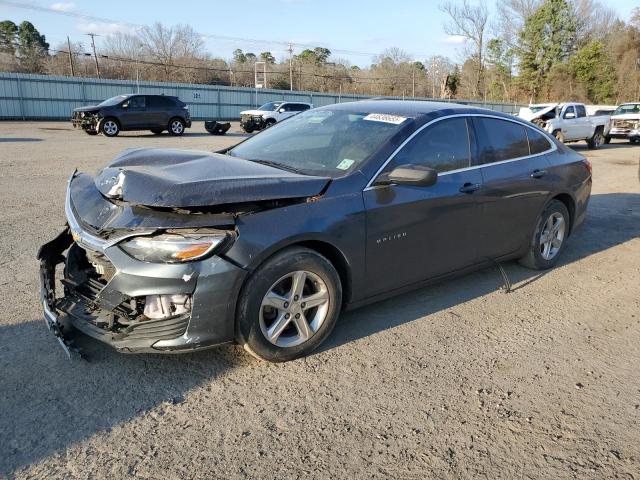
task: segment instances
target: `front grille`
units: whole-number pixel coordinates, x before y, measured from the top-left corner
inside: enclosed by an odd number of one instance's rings
[[[633,120],[614,120],[613,123],[613,127],[615,128],[626,129],[630,129],[635,128],[638,122],[639,121]]]
[[[121,332],[128,339],[145,340],[150,339],[154,339],[158,340],[174,338],[181,336],[186,330],[189,320],[189,316],[182,316],[173,318],[157,320],[146,320],[132,325]]]

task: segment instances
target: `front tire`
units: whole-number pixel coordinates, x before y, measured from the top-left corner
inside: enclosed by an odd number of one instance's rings
[[[265,120],[265,129],[270,127],[276,124],[277,123],[275,119],[270,119],[272,118]]]
[[[604,136],[601,131],[602,130],[598,129],[591,138],[587,139],[587,144],[589,149],[598,149],[605,141]]]
[[[565,140],[564,134],[563,134],[561,130],[555,130],[552,135],[556,138],[559,142],[564,144]]]
[[[533,269],[540,270],[549,269],[555,265],[566,243],[570,227],[570,216],[565,204],[558,200],[552,200],[540,215],[527,254],[519,260],[522,265]]]
[[[91,129],[85,129],[84,132],[89,135],[92,136],[98,135],[99,132],[97,130]]]
[[[254,128],[253,127],[249,127],[243,126],[242,129],[248,134],[250,134],[254,132]]]
[[[238,342],[250,353],[257,358],[272,362],[283,362],[306,356],[318,347],[333,330],[340,312],[342,300],[342,288],[339,276],[331,263],[319,253],[306,248],[294,247],[282,251],[268,260],[254,272],[245,285],[239,299],[236,332]]]
[[[174,136],[181,136],[184,132],[185,128],[185,124],[184,121],[179,118],[174,118],[170,120],[168,127],[169,133]]]
[[[153,134],[158,135],[162,134],[164,130],[165,129],[158,128],[154,128],[150,130]]]
[[[100,129],[105,136],[110,137],[115,137],[120,133],[120,128],[119,124],[117,120],[113,118],[107,118],[103,121]]]
[[[606,144],[610,144],[611,140],[611,137],[607,135],[607,136],[604,137],[604,143]]]

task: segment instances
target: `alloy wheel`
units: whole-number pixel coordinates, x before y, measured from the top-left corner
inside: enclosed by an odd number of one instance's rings
[[[318,274],[307,271],[295,271],[280,278],[269,288],[261,303],[259,317],[260,327],[265,338],[271,343],[279,347],[291,347],[299,345],[309,340],[320,328],[326,319],[331,301],[327,285]]]
[[[174,134],[178,134],[178,135],[182,133],[184,128],[182,122],[178,121],[180,120],[176,120],[171,123],[171,129]]]
[[[111,120],[109,120],[104,123],[103,129],[104,131],[107,135],[115,135],[118,131],[118,126],[115,121]]]
[[[553,212],[548,218],[544,224],[540,236],[540,255],[546,260],[551,260],[558,254],[565,236],[566,224],[565,220],[562,214],[558,212]]]

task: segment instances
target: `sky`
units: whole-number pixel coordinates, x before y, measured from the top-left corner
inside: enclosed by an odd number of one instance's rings
[[[17,23],[28,19],[45,35],[52,48],[60,47],[68,35],[72,42],[82,42],[87,48],[90,44],[86,33],[93,32],[103,36],[95,39],[99,51],[103,37],[117,31],[131,31],[137,25],[149,25],[157,21],[167,25],[188,24],[205,37],[206,48],[212,55],[228,59],[236,48],[257,53],[270,50],[277,59],[289,58],[284,42],[294,42],[294,54],[309,46],[323,46],[333,51],[332,59],[345,59],[355,65],[368,66],[375,55],[390,47],[397,47],[409,53],[413,59],[423,61],[431,55],[442,55],[460,61],[464,43],[461,38],[447,35],[444,30],[445,15],[438,8],[439,0],[235,0],[184,0],[180,2],[136,0],[111,0],[107,2],[92,0],[59,1],[33,0],[0,1],[0,20],[8,19]],[[627,20],[633,7],[638,5],[638,0],[606,0],[605,4],[616,11],[621,19]],[[495,0],[489,0],[487,4],[492,11],[492,19],[496,20]],[[238,39],[218,39],[210,36],[234,37]],[[99,17],[103,19],[80,18],[76,15]],[[13,4],[30,6],[34,8],[21,8]]]

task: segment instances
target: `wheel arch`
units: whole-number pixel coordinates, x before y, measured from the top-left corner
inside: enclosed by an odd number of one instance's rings
[[[336,270],[340,279],[343,294],[342,299],[342,303],[343,309],[350,301],[352,297],[352,281],[353,275],[351,265],[346,256],[335,244],[326,239],[314,238],[295,238],[278,244],[257,259],[248,268],[249,273],[244,280],[239,292],[242,292],[251,275],[262,265],[272,257],[289,248],[294,247],[301,247],[310,249],[323,256],[329,261]]]
[[[574,198],[570,194],[565,192],[566,193],[560,193],[554,196],[551,200],[557,200],[563,203],[567,209],[569,213],[570,219],[569,234],[571,234],[573,229],[575,219],[575,215],[576,207]]]

